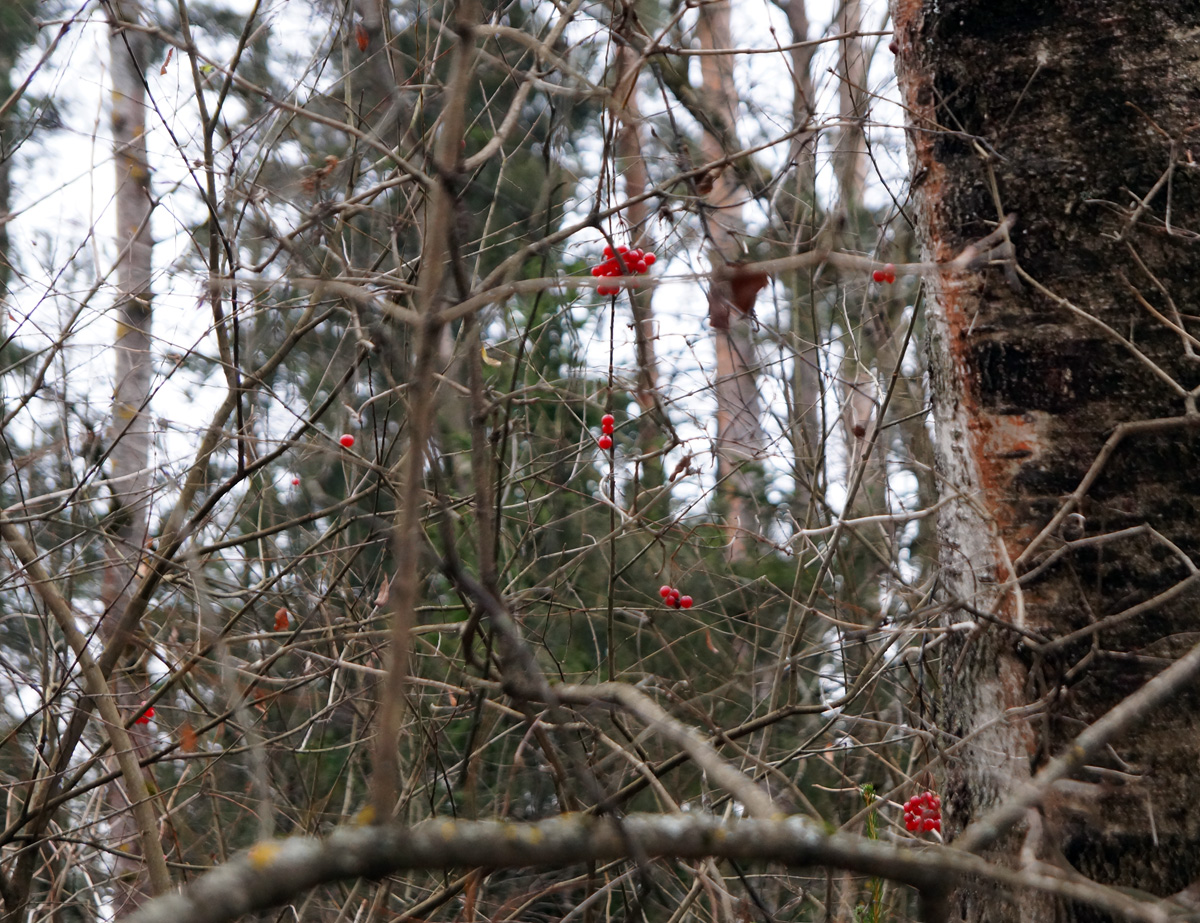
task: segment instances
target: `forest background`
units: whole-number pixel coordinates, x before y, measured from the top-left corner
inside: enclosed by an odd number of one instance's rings
[[[801,0],[675,3],[334,0],[6,0],[0,7],[0,239],[3,591],[0,595],[0,897],[6,919],[227,919],[281,905],[277,919],[784,920],[1186,918],[1193,910],[1200,810],[1175,804],[1194,764],[1194,586],[1195,339],[1179,253],[1193,242],[1191,73],[1173,70],[1154,85],[1102,69],[1090,14],[1000,15],[974,3],[821,6]],[[1184,52],[1184,14],[1162,26]],[[1101,36],[1128,52],[1127,33],[1115,25]],[[1101,94],[1109,124],[1089,121]]]

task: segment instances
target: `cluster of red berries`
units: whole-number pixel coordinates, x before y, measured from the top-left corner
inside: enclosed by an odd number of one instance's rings
[[[875,270],[872,275],[873,281],[877,283],[885,283],[890,284],[895,282],[896,276],[894,264],[888,262],[882,270]]]
[[[905,826],[908,831],[919,832],[941,831],[941,799],[932,792],[927,791],[922,794],[911,797],[903,806]]]
[[[668,585],[663,585],[660,589],[660,595],[663,599],[666,606],[672,606],[677,609],[683,609],[690,608],[693,604],[693,600],[691,596],[681,595],[679,590]]]
[[[607,451],[611,449],[613,445],[612,435],[614,431],[615,423],[614,415],[606,413],[601,419],[602,434],[598,441],[598,446],[603,450]]]
[[[638,248],[631,250],[624,245],[616,247],[616,251],[624,262],[624,272],[620,261],[611,247],[605,247],[603,251],[606,260],[600,264],[591,268],[591,274],[595,277],[620,276],[626,274],[643,274],[656,260],[655,254]],[[617,295],[621,289],[616,286],[599,286],[596,291],[600,295]]]
[[[154,717],[155,711],[152,706],[145,709],[144,713],[135,720],[135,724],[142,725],[146,725]]]

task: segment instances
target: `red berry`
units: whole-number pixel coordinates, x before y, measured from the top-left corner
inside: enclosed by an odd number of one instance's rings
[[[602,431],[604,434],[611,435],[614,433],[614,427],[612,423],[602,424]]]
[[[888,263],[884,268],[883,275],[884,273],[884,280],[888,283],[894,283],[896,277],[894,264]]]
[[[606,451],[612,448],[613,442],[609,435],[605,434],[599,438],[598,443],[599,448]]]
[[[613,257],[613,251],[611,247],[605,246],[603,249],[603,253],[604,257],[609,258]]]
[[[339,442],[343,447],[348,448],[352,447],[355,443],[355,437],[351,434],[346,433],[339,438]]]
[[[872,278],[874,282],[878,283],[882,283],[885,279],[885,275],[883,271],[879,270],[875,270],[872,274]]]
[[[672,588],[668,585],[664,585],[660,587],[660,596],[664,598],[664,599],[670,596],[672,592]]]
[[[606,425],[610,426],[615,423],[615,419],[613,415],[607,413],[602,416],[601,421],[602,425]]]
[[[679,599],[679,603],[680,607],[685,609],[689,608],[693,605],[693,601],[692,597],[684,595]]]
[[[941,799],[931,791],[927,791],[909,798],[904,805],[904,818],[906,829],[913,832],[922,832],[941,831]]]
[[[292,486],[299,486],[301,482],[300,477],[292,477],[291,482]]]
[[[632,267],[633,270],[638,273],[645,273],[648,267],[647,263],[643,258],[635,262]]]
[[[152,706],[145,709],[144,713],[136,719],[135,723],[141,725],[145,725],[149,723],[150,719],[154,717],[154,709]]]
[[[593,277],[599,277],[602,273],[601,266],[598,265],[591,268],[590,272]]]
[[[615,249],[617,249],[617,253],[622,254],[626,254],[629,250],[628,246],[620,245]]]
[[[656,256],[651,252],[649,252],[644,255],[643,259],[647,266],[652,265],[656,260]]]

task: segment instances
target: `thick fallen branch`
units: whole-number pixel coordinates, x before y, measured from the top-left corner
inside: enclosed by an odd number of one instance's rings
[[[578,863],[619,859],[629,855],[627,838],[636,841],[645,857],[720,858],[775,861],[792,865],[821,865],[882,875],[918,887],[928,887],[944,878],[944,872],[922,860],[920,852],[849,836],[824,834],[809,820],[793,816],[776,820],[743,820],[725,823],[709,815],[630,815],[618,824],[611,819],[570,814],[535,823],[428,821],[410,828],[397,825],[338,829],[326,839],[298,838],[263,842],[202,877],[179,893],[151,901],[126,919],[130,923],[216,923],[276,905],[316,885],[355,877],[378,878],[401,870],[459,868],[557,867]]]
[[[748,819],[725,822],[704,814],[631,815],[620,821],[570,813],[538,823],[433,820],[411,827],[396,825],[341,828],[325,839],[299,838],[262,842],[193,882],[181,892],[153,899],[125,920],[129,923],[225,923],[246,914],[278,905],[320,884],[356,878],[376,879],[399,872],[418,869],[552,867],[629,858],[629,843],[635,843],[643,857],[688,860],[709,858],[775,862],[794,867],[825,867],[883,877],[933,894],[954,883],[960,875],[973,874],[1007,889],[1029,888],[1058,894],[1142,923],[1165,923],[1169,917],[1162,907],[1095,884],[991,866],[979,857],[942,847],[911,848],[844,834],[827,834],[806,818]],[[922,914],[927,920],[938,916],[936,908],[925,907]]]

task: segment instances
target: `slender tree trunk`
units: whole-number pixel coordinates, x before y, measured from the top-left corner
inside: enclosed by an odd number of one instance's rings
[[[1079,732],[1194,643],[1200,618],[1189,559],[1199,551],[1200,443],[1193,397],[1198,367],[1180,327],[1198,332],[1193,246],[1200,226],[1200,185],[1191,166],[1200,86],[1193,39],[1200,17],[1194,4],[1150,2],[1002,6],[986,0],[893,1],[901,85],[911,124],[908,136],[922,241],[928,259],[947,260],[997,227],[1001,214],[1015,213],[1015,267],[1005,259],[1005,234],[967,271],[930,274],[929,328],[940,472],[950,499],[940,523],[947,624],[958,625],[941,659],[948,834],[951,838],[1064,747]],[[1200,876],[1200,803],[1191,795],[1197,756],[1200,697],[1193,689],[1110,748],[1070,786],[1056,790],[1028,825],[992,847],[994,853],[1037,858],[1105,883],[1166,895],[1197,887]],[[1095,912],[967,887],[959,892],[952,918],[973,921],[1095,920]],[[962,605],[1000,618],[998,626],[981,620]],[[1108,539],[1119,529],[1156,529]],[[1145,425],[1145,431],[1126,433],[1121,424]],[[1063,504],[1078,487],[1076,510]]]
[[[110,3],[110,66],[112,77],[112,128],[116,176],[115,197],[118,289],[115,307],[115,380],[112,416],[108,431],[114,513],[106,547],[107,558],[103,589],[105,610],[100,637],[113,644],[112,628],[119,622],[136,584],[137,568],[147,542],[152,479],[149,470],[152,441],[151,419],[147,407],[152,381],[151,330],[151,286],[152,260],[150,173],[145,142],[146,104],[143,81],[149,52],[144,34],[123,24],[142,22],[139,0],[116,0]],[[149,891],[146,865],[139,855],[137,828],[123,789],[114,782],[106,788],[106,804],[113,813],[111,833],[116,849],[114,880],[121,884],[113,905],[118,916],[135,909]],[[112,685],[123,708],[133,710],[145,694],[143,677],[114,674]],[[148,741],[143,729],[134,727],[130,735],[139,748]]]
[[[821,463],[822,428],[821,419],[822,402],[821,355],[817,345],[823,336],[808,272],[796,271],[788,282],[792,292],[791,317],[792,344],[795,357],[791,380],[791,437],[795,468],[792,506],[794,519],[804,525],[811,525],[816,509],[812,504],[812,492],[819,479]],[[794,135],[789,148],[789,159],[793,167],[792,202],[783,215],[792,250],[797,251],[809,244],[817,232],[818,211],[815,187],[817,132],[813,124],[817,105],[811,71],[814,47],[799,44],[807,41],[809,22],[805,0],[789,0],[785,8],[793,45],[789,53],[793,80],[792,125],[809,129]]]
[[[869,100],[866,83],[868,63],[861,38],[842,38],[839,43],[838,82],[840,127],[838,132],[834,163],[845,212],[853,220],[862,205],[862,197],[867,174],[866,141],[863,123],[867,113]],[[862,12],[859,0],[842,0],[837,17],[838,30],[845,34],[857,32],[862,28]]]
[[[735,294],[740,237],[744,232],[742,205],[747,193],[729,168],[715,175],[708,201],[706,226],[713,272],[709,301],[709,317],[716,355],[717,454],[720,489],[731,532],[730,557],[734,560],[745,558],[751,546],[748,538],[760,530],[754,500],[761,495],[756,461],[762,453],[761,404],[758,395],[754,344],[751,334],[753,296],[738,298]],[[701,58],[703,94],[707,106],[726,128],[724,143],[709,130],[702,135],[701,148],[707,160],[715,161],[733,152],[725,148],[736,143],[737,92],[734,85],[733,56],[707,55]],[[697,32],[701,47],[708,50],[732,48],[729,2],[706,4],[700,10]]]
[[[634,396],[639,408],[638,453],[647,456],[661,443],[663,430],[659,410],[655,323],[652,305],[653,290],[631,289],[628,293],[632,310],[637,382]],[[639,70],[635,67],[640,56],[629,46],[621,46],[617,52],[615,97],[620,108],[616,114],[619,122],[616,134],[616,154],[627,200],[642,196],[650,184],[642,151],[642,116],[638,109],[637,94]],[[649,209],[646,202],[638,202],[626,208],[625,217],[630,229],[630,238],[634,246],[652,250],[653,242],[648,229]],[[645,464],[641,471],[639,488],[652,489],[663,482],[663,466],[656,459]]]

